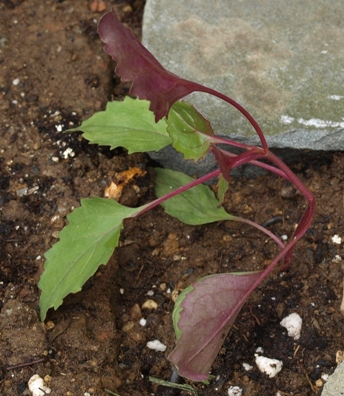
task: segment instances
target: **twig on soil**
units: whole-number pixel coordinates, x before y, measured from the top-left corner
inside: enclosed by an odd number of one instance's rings
[[[282,216],[276,216],[268,220],[261,224],[262,226],[262,227],[266,228],[270,226],[279,222],[282,222]]]
[[[251,306],[249,306],[250,313],[251,315],[255,320],[258,325],[261,326],[261,324],[258,318],[254,313],[253,315],[253,311]]]
[[[107,392],[109,395],[116,396],[121,396],[119,395],[118,394],[111,391],[107,389],[104,389],[106,393]]]
[[[142,265],[136,278],[135,282],[137,282],[139,278],[144,267],[144,265]]]
[[[32,365],[44,362],[46,361],[46,358],[45,357],[32,361],[28,362],[19,364],[17,365],[9,366],[5,369],[8,371]]]
[[[149,377],[149,380],[152,382],[165,387],[170,388],[171,393],[169,391],[168,396],[173,396],[178,394],[182,390],[187,392],[192,393],[196,396],[198,396],[198,393],[196,389],[190,385],[184,384],[179,382],[183,381],[182,377],[179,376],[178,371],[175,367],[173,367],[172,372],[170,379],[170,381],[166,381],[152,377]],[[167,392],[163,394],[167,396]],[[168,391],[168,389],[164,390]]]
[[[295,358],[300,348],[300,345],[298,345],[295,350],[293,356]]]

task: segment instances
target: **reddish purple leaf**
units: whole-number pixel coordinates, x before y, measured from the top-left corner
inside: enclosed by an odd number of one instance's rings
[[[253,148],[240,154],[235,156],[231,153],[224,150],[213,144],[210,147],[211,152],[213,153],[218,165],[225,180],[229,182],[230,171],[236,167],[250,162],[263,157],[267,155],[265,153],[262,148],[257,147],[253,147]]]
[[[252,293],[255,284],[263,272],[252,272],[250,273],[227,273],[208,276],[197,281],[187,290],[180,295],[181,301],[177,301],[174,314],[174,325],[178,340],[175,349],[169,356],[169,360],[177,366],[180,375],[193,381],[202,381],[208,379],[211,366],[217,355],[236,317],[248,296]]]
[[[116,73],[121,77],[122,81],[133,81],[130,93],[141,99],[145,99],[151,101],[150,110],[154,112],[156,122],[168,114],[170,107],[178,100],[184,97],[195,90],[199,89],[200,85],[181,78],[166,70],[156,59],[139,41],[130,30],[121,23],[114,10],[103,16],[99,23],[98,29],[100,37],[105,44],[105,51],[117,62]]]

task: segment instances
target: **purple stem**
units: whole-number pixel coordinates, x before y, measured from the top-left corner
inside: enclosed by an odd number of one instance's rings
[[[249,122],[252,126],[256,132],[261,142],[265,154],[268,150],[268,146],[264,135],[260,127],[257,122],[253,117],[247,110],[234,100],[223,94],[211,88],[205,87],[201,85],[197,84],[200,92],[204,92],[217,97],[225,101],[234,107],[243,114],[243,115]],[[237,145],[237,147],[243,147],[246,145],[242,144],[232,143],[233,145]]]
[[[247,219],[235,216],[232,216],[231,220],[240,222],[245,223],[252,226],[256,228],[267,235],[276,242],[277,245],[284,249],[285,247],[284,243],[274,234],[270,231],[264,227],[260,225],[259,224]]]
[[[176,189],[165,195],[145,205],[144,205],[142,210],[134,214],[133,217],[137,217],[159,205],[167,200],[188,190],[200,184],[218,176],[221,172],[218,168],[217,170],[216,170],[197,179],[196,179],[189,183]]]

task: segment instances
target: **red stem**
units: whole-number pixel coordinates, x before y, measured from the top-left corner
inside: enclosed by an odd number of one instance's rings
[[[243,114],[243,115],[249,122],[252,126],[256,132],[261,142],[264,152],[268,152],[268,146],[264,135],[260,127],[257,122],[249,112],[242,106],[234,100],[223,94],[211,88],[205,87],[201,85],[197,84],[200,92],[204,92],[217,97],[223,100],[231,105]],[[236,147],[244,147],[246,144],[241,144]]]

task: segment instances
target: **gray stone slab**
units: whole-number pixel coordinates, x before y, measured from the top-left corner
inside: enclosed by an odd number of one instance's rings
[[[324,386],[321,396],[337,396],[344,395],[344,362],[338,366],[334,372],[328,379],[328,380]]]
[[[147,0],[143,24],[143,42],[148,48],[167,69],[183,77],[216,89],[231,97],[249,110],[259,123],[271,147],[322,150],[344,150],[344,4],[337,0],[316,0],[308,1],[290,0],[286,2],[271,0]],[[211,121],[216,133],[250,143],[258,143],[254,132],[245,119],[236,111],[223,102],[206,94],[192,94],[188,99]]]

